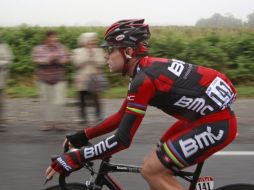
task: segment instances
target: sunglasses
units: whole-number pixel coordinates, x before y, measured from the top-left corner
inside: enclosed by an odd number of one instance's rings
[[[105,49],[106,53],[110,54],[114,52],[114,51],[118,49],[118,48],[111,46],[107,46]]]

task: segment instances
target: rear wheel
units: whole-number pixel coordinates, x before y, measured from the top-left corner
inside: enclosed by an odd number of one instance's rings
[[[234,185],[229,185],[222,187],[221,187],[215,190],[254,190],[254,185],[244,184],[232,184]]]
[[[67,184],[66,186],[68,190],[86,190],[86,188],[83,184],[79,183],[69,183],[71,184]],[[57,186],[53,186],[45,189],[43,190],[62,190],[62,189],[59,185],[55,185]]]

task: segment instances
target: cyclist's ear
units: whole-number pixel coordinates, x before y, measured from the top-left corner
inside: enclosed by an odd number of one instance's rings
[[[127,59],[131,59],[132,58],[133,50],[131,47],[129,47],[125,49],[124,53]]]

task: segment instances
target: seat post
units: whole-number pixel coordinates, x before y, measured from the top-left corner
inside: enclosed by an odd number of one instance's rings
[[[203,165],[204,165],[204,161],[202,162],[197,164],[196,169],[195,169],[193,177],[189,190],[194,190],[196,186],[196,185],[201,173]]]

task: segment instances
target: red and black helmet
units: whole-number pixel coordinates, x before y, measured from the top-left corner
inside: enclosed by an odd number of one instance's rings
[[[103,45],[101,46],[108,47],[106,46],[121,47],[129,47],[138,48],[142,42],[143,46],[149,38],[150,36],[149,26],[146,24],[144,24],[144,19],[131,19],[129,20],[121,20],[111,25],[106,31],[104,37],[105,41]]]

